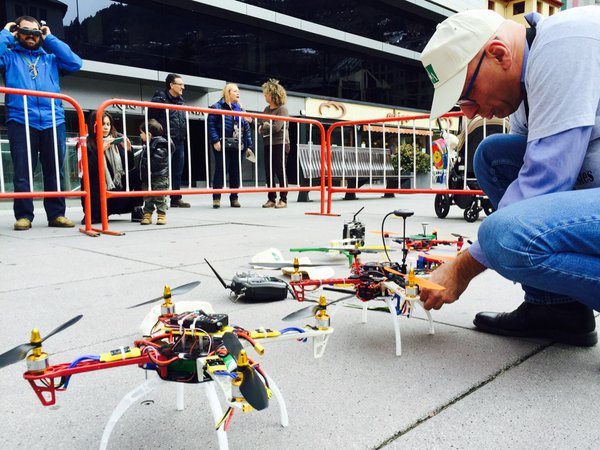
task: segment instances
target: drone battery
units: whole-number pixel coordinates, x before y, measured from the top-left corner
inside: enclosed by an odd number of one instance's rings
[[[171,326],[182,326],[183,328],[201,330],[211,333],[221,330],[224,326],[228,325],[228,314],[207,314],[200,310],[199,311],[183,313],[169,319]]]

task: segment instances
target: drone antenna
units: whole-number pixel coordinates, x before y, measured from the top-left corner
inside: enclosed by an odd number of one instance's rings
[[[353,221],[356,221],[356,216],[365,208],[363,207],[361,208],[355,213],[353,217]]]
[[[402,264],[400,270],[403,274],[407,274],[407,268],[406,261],[408,253],[408,249],[406,246],[406,219],[414,214],[414,211],[402,210],[396,210],[392,212],[396,216],[402,217],[403,221],[403,238],[402,240],[403,244],[402,251],[403,255],[402,260]]]
[[[208,265],[214,273],[218,280],[220,281],[224,288],[229,289],[230,289],[230,286],[227,285],[223,279],[217,272],[214,268],[208,261],[205,257],[204,260]]]

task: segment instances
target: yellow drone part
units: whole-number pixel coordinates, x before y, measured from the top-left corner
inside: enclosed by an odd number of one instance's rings
[[[210,356],[205,359],[205,366],[207,371],[212,374],[216,372],[220,372],[223,371],[227,373],[228,369],[221,357],[217,356]]]
[[[351,283],[341,283],[340,284],[336,284],[332,285],[335,287],[342,288],[355,288],[356,286],[355,284]]]
[[[41,344],[42,341],[39,329],[32,329],[30,343],[33,344]],[[32,354],[30,356],[34,359],[41,356],[42,354],[42,350],[41,345],[36,347],[32,350]]]
[[[238,402],[243,403],[241,406],[241,410],[243,413],[247,413],[253,410],[254,409],[251,405],[247,404],[245,399],[236,399],[236,401],[240,401]]]
[[[47,369],[49,365],[48,358],[48,354],[43,352],[41,346],[42,340],[38,329],[33,329],[32,331],[30,343],[38,346],[34,348],[31,353],[27,358],[26,363],[28,372],[43,372]]]
[[[254,339],[268,338],[281,336],[280,332],[276,330],[266,329],[262,330],[256,329],[255,330],[251,330],[249,333],[251,338]]]
[[[100,362],[108,362],[137,357],[141,356],[141,351],[138,347],[133,347],[125,346],[118,349],[112,350],[106,353],[100,354]]]

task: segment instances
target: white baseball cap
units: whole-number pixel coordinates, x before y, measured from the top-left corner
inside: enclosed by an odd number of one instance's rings
[[[449,111],[455,104],[459,98],[465,83],[468,64],[496,32],[505,19],[494,11],[488,10],[468,10],[453,15],[437,25],[435,33],[429,41],[421,55],[421,60],[435,89],[430,118],[434,119]]]

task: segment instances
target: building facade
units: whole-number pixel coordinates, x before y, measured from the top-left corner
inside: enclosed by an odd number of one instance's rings
[[[353,0],[323,2],[318,0],[150,0],[5,0],[0,11],[0,19],[6,23],[25,13],[46,21],[54,34],[68,43],[84,60],[83,70],[61,79],[62,92],[75,98],[86,111],[94,110],[107,98],[149,100],[156,89],[162,88],[167,74],[173,72],[181,74],[186,82],[185,100],[188,105],[206,107],[217,101],[226,82],[237,82],[241,89],[241,102],[247,111],[262,111],[265,105],[260,85],[269,78],[278,78],[289,92],[288,109],[291,116],[307,116],[317,111],[315,118],[326,120],[345,120],[344,116],[328,117],[332,109],[313,107],[315,101],[346,103],[355,107],[365,106],[366,118],[376,118],[404,111],[411,113],[428,111],[431,102],[432,87],[419,61],[419,55],[438,23],[458,10],[486,7],[485,0],[456,1],[376,0],[368,2]],[[192,125],[192,133],[199,133],[204,124]]]

